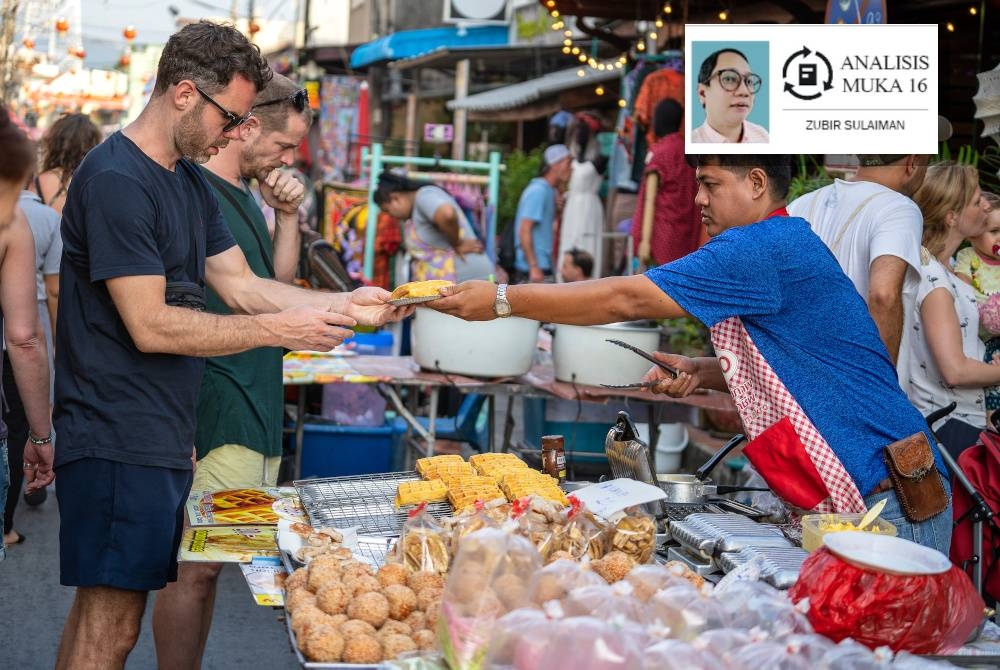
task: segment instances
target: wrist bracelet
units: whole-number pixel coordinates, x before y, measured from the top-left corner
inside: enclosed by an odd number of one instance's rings
[[[51,430],[47,437],[41,438],[34,436],[29,430],[28,436],[31,443],[35,445],[44,445],[52,443],[52,435]]]

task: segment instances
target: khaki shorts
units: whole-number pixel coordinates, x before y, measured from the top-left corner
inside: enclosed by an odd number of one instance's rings
[[[281,456],[267,457],[242,445],[226,444],[213,449],[203,458],[198,460],[191,489],[194,493],[198,491],[246,488],[265,486],[270,487],[276,486]]]

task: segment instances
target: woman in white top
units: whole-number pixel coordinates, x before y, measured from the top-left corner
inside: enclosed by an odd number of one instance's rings
[[[978,433],[987,426],[983,387],[1000,383],[1000,362],[983,363],[984,345],[979,338],[979,318],[974,289],[956,276],[952,269],[952,258],[965,238],[982,234],[985,224],[987,211],[978,182],[978,173],[974,167],[947,162],[930,166],[923,184],[913,197],[923,214],[924,222],[921,255],[921,282],[917,294],[910,364],[911,401],[925,415],[954,401],[958,405],[944,424],[934,428],[939,439],[954,456],[977,441]]]

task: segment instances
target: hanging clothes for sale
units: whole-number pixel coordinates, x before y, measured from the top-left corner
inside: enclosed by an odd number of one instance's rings
[[[674,67],[665,67],[647,76],[643,81],[635,103],[634,118],[646,131],[646,142],[648,146],[655,142],[656,138],[652,130],[652,118],[655,107],[663,99],[673,99],[683,106],[685,102],[684,87],[684,73],[675,69],[677,63],[673,63]]]
[[[603,181],[603,176],[591,161],[579,162],[574,160],[561,220],[558,249],[560,256],[574,248],[585,251],[594,259],[600,256],[598,251],[604,224],[604,208],[598,192]]]

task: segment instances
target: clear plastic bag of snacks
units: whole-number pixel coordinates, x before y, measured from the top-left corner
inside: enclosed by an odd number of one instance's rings
[[[643,670],[716,670],[726,667],[718,656],[710,649],[698,649],[687,642],[676,640],[664,640],[646,648]]]
[[[655,549],[656,523],[654,518],[639,507],[633,507],[628,509],[623,517],[617,519],[608,529],[608,551],[619,551],[630,557],[638,564],[648,563]]]
[[[565,513],[565,524],[561,537],[560,549],[575,560],[594,560],[602,558],[607,551],[607,527],[599,520],[574,496],[569,496],[570,507]]]
[[[560,549],[562,531],[564,527],[562,523],[562,508],[555,503],[533,496],[516,499],[512,505],[511,516],[516,525],[517,531],[535,546],[542,558],[543,563],[548,563],[553,554]]]
[[[442,574],[448,572],[450,561],[449,538],[446,532],[426,510],[426,503],[422,503],[408,513],[408,517],[403,527],[400,539],[390,557],[394,562],[402,563],[415,572],[426,571]]]
[[[620,582],[613,585],[604,584],[592,586],[585,586],[574,589],[562,600],[562,608],[567,616],[591,616],[606,620],[621,618],[643,625],[652,623],[653,619],[646,605],[634,597],[631,585],[626,582]]]
[[[495,621],[508,612],[529,605],[529,589],[531,577],[542,567],[539,553],[529,541],[520,535],[497,528],[486,528],[466,535],[462,538],[445,586],[437,632],[439,645],[452,670],[481,668]]]
[[[572,617],[558,621],[555,635],[550,637],[536,665],[525,666],[522,670],[631,670],[642,667],[645,649],[650,641],[642,627],[630,622],[622,621],[608,622],[602,619],[590,617]]]
[[[566,559],[561,559],[548,564],[533,576],[530,588],[530,598],[533,604],[540,607],[551,601],[561,601],[575,588],[607,584],[602,578],[578,562]]]
[[[700,590],[689,583],[670,585],[657,593],[648,602],[652,615],[660,624],[669,628],[673,636],[682,640],[692,640],[705,631],[729,627],[729,616],[722,604],[715,599],[706,597]]]

